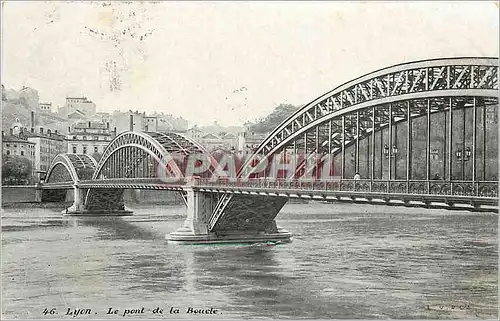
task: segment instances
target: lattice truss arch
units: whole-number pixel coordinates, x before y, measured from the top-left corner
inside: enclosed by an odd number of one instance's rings
[[[130,132],[126,132],[119,135],[108,145],[103,154],[93,178],[98,179],[104,173],[114,172],[112,177],[129,178],[137,178],[145,175],[145,171],[138,171],[140,165],[152,157],[157,163],[165,165],[167,176],[181,178],[184,174],[182,170],[186,156],[196,154],[204,155],[211,164],[210,170],[213,171],[216,162],[204,148],[192,140],[182,135],[175,133],[168,133],[150,132],[144,133]],[[117,167],[114,171],[108,166]],[[149,169],[147,175],[151,175]],[[153,171],[153,175],[159,174]],[[106,179],[111,176],[105,175]]]
[[[373,133],[389,127],[390,123],[394,124],[427,116],[427,107],[429,107],[429,114],[437,113],[451,110],[459,110],[463,108],[472,108],[474,104],[472,98],[464,97],[453,98],[447,97],[442,98],[434,98],[428,106],[427,100],[410,100],[387,104],[380,105],[348,113],[343,113],[333,114],[330,119],[317,125],[313,128],[304,132],[300,137],[283,145],[283,148],[290,150],[296,149],[304,151],[335,155],[341,151],[342,147],[342,132],[344,132],[344,145],[346,149],[357,141],[367,137]],[[487,97],[478,97],[475,102],[476,107],[495,106],[498,104],[498,99]],[[342,124],[342,116],[344,116],[344,124]]]
[[[389,117],[388,106],[392,106],[393,123],[408,119],[406,105],[412,103],[410,119],[425,115],[423,105],[426,98],[453,97],[483,97],[479,104],[494,105],[498,103],[498,58],[449,58],[414,62],[395,66],[379,70],[356,79],[338,87],[299,109],[272,132],[257,149],[255,155],[271,155],[293,145],[302,144],[302,151],[321,151],[321,146],[325,146],[330,139],[334,149],[328,152],[336,153],[340,148],[341,129],[344,125],[345,145],[351,144],[356,137],[367,136],[373,129],[368,126],[373,119],[373,109],[376,105],[375,115],[376,131],[387,126]],[[431,112],[443,111],[445,104],[439,102],[431,108]],[[470,102],[454,102],[452,108],[470,107]],[[360,117],[360,129],[356,127],[356,117]],[[340,117],[349,115],[343,125]]]
[[[91,178],[97,165],[96,161],[92,156],[85,154],[67,154],[60,154],[54,157],[47,173],[45,182],[48,183],[74,182]]]
[[[202,146],[182,135],[175,133],[141,132],[126,132],[117,136],[107,147],[104,151],[93,177],[93,179],[108,178],[140,178],[153,177],[160,178],[155,168],[151,168],[151,160],[166,167],[165,173],[171,177],[182,178],[184,173],[181,169],[187,155],[201,154],[211,162],[210,171],[216,165],[215,160]],[[85,202],[87,209],[93,210],[112,209],[123,209],[123,189],[90,189],[86,196]]]

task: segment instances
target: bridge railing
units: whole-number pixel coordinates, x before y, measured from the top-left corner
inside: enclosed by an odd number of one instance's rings
[[[456,181],[434,180],[380,180],[358,179],[309,180],[299,179],[292,180],[284,179],[267,179],[263,178],[241,179],[212,179],[192,177],[187,177],[165,181],[159,178],[112,178],[93,180],[84,180],[77,183],[80,187],[93,186],[109,186],[114,184],[135,186],[139,185],[167,185],[184,186],[189,185],[211,187],[251,188],[289,190],[335,191],[402,194],[429,195],[457,195],[494,198],[498,197],[498,181]]]
[[[78,183],[79,185],[84,186],[90,184],[96,185],[99,184],[107,185],[114,184],[132,184],[130,185],[136,184],[140,185],[141,184],[160,184],[181,185],[185,185],[190,181],[184,178],[172,179],[167,180],[160,178],[156,178],[109,178],[89,180],[83,180]]]
[[[320,191],[322,190],[329,191],[346,191],[376,193],[411,194],[430,195],[457,195],[487,197],[498,197],[498,181],[455,181],[433,180],[368,180],[364,179],[310,180],[299,180],[274,179],[254,178],[256,179],[236,180],[220,180],[198,179],[197,185],[213,187],[254,188],[271,189],[310,190]]]

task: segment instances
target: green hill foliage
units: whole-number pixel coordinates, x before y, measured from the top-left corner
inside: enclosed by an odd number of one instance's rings
[[[2,160],[2,185],[26,185],[32,183],[33,179],[32,174],[32,166],[31,162],[28,158],[16,155],[3,155]]]
[[[287,118],[300,108],[300,107],[289,104],[281,104],[275,108],[273,112],[266,117],[260,119],[254,124],[250,126],[250,131],[257,133],[265,133],[269,132],[273,130]]]

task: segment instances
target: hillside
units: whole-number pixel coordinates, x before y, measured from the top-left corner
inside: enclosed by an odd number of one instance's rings
[[[50,128],[61,132],[66,133],[68,124],[67,120],[59,117],[54,114],[41,110],[40,107],[39,96],[37,91],[29,87],[25,87],[18,91],[11,89],[5,89],[4,85],[2,85],[2,102],[1,106],[2,118],[2,130],[8,132],[10,127],[17,121],[27,128],[31,127],[30,121],[31,111],[35,111],[35,126],[40,126]]]
[[[273,130],[297,110],[301,107],[288,104],[281,104],[275,108],[271,114],[264,118],[259,119],[255,123],[250,126],[250,130],[256,133],[265,133],[269,132]]]

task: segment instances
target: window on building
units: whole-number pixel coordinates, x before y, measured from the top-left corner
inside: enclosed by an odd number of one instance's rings
[[[17,144],[14,144],[14,148],[18,147],[17,146]]]
[[[72,147],[73,153],[74,154],[78,153],[77,152],[77,146],[74,146]]]
[[[77,138],[76,134],[75,136],[74,134],[73,139],[76,140]]]
[[[83,154],[86,154],[87,152],[87,147],[85,146],[83,146]]]
[[[98,147],[96,146],[94,146],[94,153],[98,153]]]
[[[13,154],[16,155],[17,155],[17,150],[14,150]]]
[[[84,141],[85,140],[88,138],[85,136],[82,137]]]
[[[94,140],[99,140],[99,136],[94,136]]]
[[[6,147],[10,147],[10,144],[8,143],[7,142]]]
[[[7,150],[6,153],[8,155],[10,155],[10,150]]]
[[[24,151],[21,151],[20,154],[22,156],[24,156]]]

